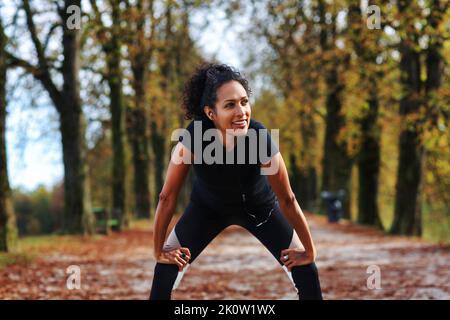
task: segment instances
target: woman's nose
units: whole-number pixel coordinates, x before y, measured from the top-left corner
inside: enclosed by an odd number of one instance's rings
[[[240,104],[236,111],[238,116],[242,116],[246,114],[247,111],[246,106],[242,106]]]

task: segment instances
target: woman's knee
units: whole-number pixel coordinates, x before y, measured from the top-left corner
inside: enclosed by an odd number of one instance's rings
[[[296,274],[296,275],[301,277],[303,276],[312,277],[310,276],[318,277],[318,269],[314,261],[313,263],[305,265],[297,266],[292,267],[292,271],[293,275]]]
[[[307,265],[297,266],[292,267],[291,271],[293,280],[297,288],[300,300],[322,300],[322,294],[320,284],[319,275],[317,267],[315,263],[312,263]]]
[[[177,265],[171,264],[156,263],[154,270],[154,274],[153,278],[151,291],[150,296],[150,300],[168,300],[171,298],[171,294],[176,279],[178,275],[179,270]]]

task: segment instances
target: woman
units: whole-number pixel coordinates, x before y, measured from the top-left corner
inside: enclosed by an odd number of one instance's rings
[[[284,269],[295,286],[300,299],[322,299],[318,273],[315,263],[316,250],[306,220],[290,186],[287,172],[282,156],[262,124],[251,118],[251,109],[248,98],[251,93],[246,80],[236,71],[226,65],[204,64],[199,67],[185,86],[183,103],[186,119],[195,119],[189,125],[174,149],[156,211],[154,229],[154,254],[157,262],[155,267],[150,299],[171,299],[171,293],[177,286],[187,268],[222,230],[233,224],[241,226],[254,235],[272,254]],[[174,211],[177,197],[192,162],[196,176],[189,204],[166,240],[166,232]],[[261,156],[261,149],[267,149],[267,157]],[[256,135],[250,135],[250,131],[260,133]]]

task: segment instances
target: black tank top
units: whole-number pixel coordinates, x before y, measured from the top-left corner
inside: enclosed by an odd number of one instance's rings
[[[221,207],[226,208],[246,201],[247,205],[251,207],[258,207],[272,204],[276,198],[266,176],[261,174],[260,163],[266,163],[273,156],[279,152],[278,147],[272,139],[267,129],[258,121],[251,119],[248,132],[245,136],[238,137],[234,149],[228,151],[220,141],[214,149],[212,144],[216,138],[212,134],[218,131],[210,119],[192,120],[184,133],[180,135],[179,141],[193,153],[195,159],[193,165],[195,176],[190,200],[201,202],[213,208]],[[213,162],[207,159],[207,155],[214,156]],[[221,149],[215,158],[218,145]],[[208,129],[214,129],[209,131],[205,134]]]

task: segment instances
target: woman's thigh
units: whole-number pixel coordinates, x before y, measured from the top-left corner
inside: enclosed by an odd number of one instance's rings
[[[197,203],[192,202],[191,201],[169,235],[164,245],[164,250],[169,250],[181,247],[187,247],[191,253],[191,259],[188,263],[192,263],[210,242],[223,230],[229,225],[227,219],[208,208]]]
[[[293,228],[282,213],[277,202],[270,208],[259,209],[262,212],[254,212],[255,215],[264,217],[272,208],[273,210],[268,220],[259,226],[256,220],[249,216],[247,217],[241,225],[256,237],[271,253],[281,266],[282,264],[280,260],[282,250],[289,248],[303,248],[298,236]]]

